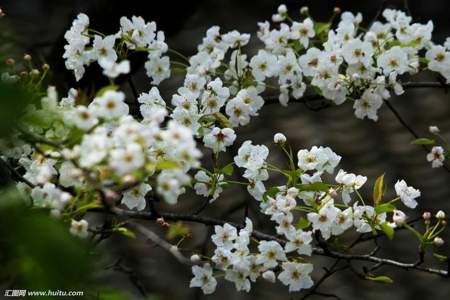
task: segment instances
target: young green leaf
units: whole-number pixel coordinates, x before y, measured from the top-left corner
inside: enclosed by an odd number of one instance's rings
[[[377,178],[373,189],[373,199],[375,206],[378,206],[380,204],[385,191],[384,176],[384,174],[383,174]]]
[[[393,281],[390,277],[386,276],[375,276],[367,275],[365,278],[365,279],[382,283],[389,284],[393,283]]]
[[[224,167],[221,169],[221,173],[226,174],[224,175],[231,176],[233,174],[234,170],[233,163],[229,163],[231,164],[228,164]]]
[[[435,140],[426,138],[419,138],[414,140],[410,143],[412,144],[419,145],[430,145],[435,144]]]
[[[263,200],[265,203],[268,199],[268,197],[274,197],[279,191],[280,190],[276,187],[271,187],[270,189],[266,191],[263,195]]]
[[[119,227],[114,230],[115,231],[125,236],[130,238],[134,238],[136,237],[134,232],[130,231],[128,228],[124,227]]]
[[[304,184],[299,184],[295,186],[301,191],[320,191],[327,192],[329,189],[329,185],[325,183],[319,182],[314,182],[316,183]]]
[[[389,240],[392,240],[394,237],[395,232],[393,228],[386,222],[385,222],[381,224],[380,225],[380,226],[384,233],[385,233]]]
[[[375,212],[378,214],[392,212],[397,208],[392,204],[390,203],[385,203],[380,205],[375,208]]]
[[[300,217],[296,225],[295,224],[296,229],[304,229],[308,227],[311,223],[305,218],[304,217]]]

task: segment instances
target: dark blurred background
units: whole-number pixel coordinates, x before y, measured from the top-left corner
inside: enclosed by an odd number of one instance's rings
[[[332,14],[334,7],[362,13],[367,24],[371,21],[383,1],[361,1],[353,0],[339,1],[321,0],[280,2],[267,0],[251,1],[228,0],[190,1],[154,1],[138,0],[118,1],[96,0],[1,0],[0,6],[8,16],[1,21],[13,35],[15,46],[13,56],[21,57],[25,52],[32,54],[36,60],[49,63],[52,69],[52,81],[59,87],[61,94],[65,94],[70,86],[90,90],[102,84],[99,69],[90,68],[81,82],[75,83],[72,75],[64,69],[62,57],[64,41],[63,35],[79,11],[88,14],[91,20],[91,27],[108,34],[118,32],[120,16],[140,15],[148,21],[156,20],[159,30],[165,31],[167,43],[172,47],[188,55],[195,53],[196,47],[209,27],[218,24],[224,32],[235,29],[255,35],[258,21],[269,20],[279,4],[285,3],[296,16],[300,7],[309,5],[311,15],[317,20],[327,20]],[[435,211],[443,207],[450,214],[450,174],[442,169],[433,169],[426,161],[423,149],[409,143],[413,138],[386,107],[381,108],[379,122],[355,119],[351,105],[344,105],[315,112],[298,103],[291,103],[287,109],[273,104],[262,109],[259,117],[253,118],[250,125],[239,129],[237,145],[247,139],[271,145],[274,132],[284,132],[295,149],[308,148],[313,145],[327,145],[343,157],[341,166],[348,171],[366,175],[369,179],[365,193],[369,196],[375,178],[385,172],[388,189],[392,192],[395,181],[402,178],[422,191],[418,212],[411,212],[410,219],[425,210]],[[106,269],[97,273],[98,280],[126,290],[136,299],[178,299],[291,299],[285,287],[258,281],[249,294],[237,293],[229,282],[220,281],[215,295],[206,296],[188,287],[191,276],[189,268],[180,265],[170,256],[141,239],[132,240],[116,237],[101,244],[102,258],[98,263],[100,270],[121,258],[121,267]],[[388,286],[358,279],[351,273],[344,272],[330,279],[322,286],[321,291],[335,293],[343,299],[450,299],[450,280],[410,271],[400,271],[383,266],[376,274],[392,276],[394,284]],[[418,89],[408,91],[402,96],[391,100],[404,118],[420,135],[425,136],[429,125],[438,125],[444,135],[450,138],[450,97],[442,90]],[[415,21],[425,23],[431,19],[435,26],[433,40],[441,44],[450,33],[450,2],[445,0],[411,1],[409,7]],[[238,188],[228,190],[203,213],[220,218],[227,211],[232,212],[226,219],[238,221],[243,217],[242,203],[249,197]],[[416,260],[416,243],[411,234],[399,233],[394,243],[380,242],[388,245],[378,254],[397,258],[406,262]],[[192,240],[183,245],[188,249],[198,249],[210,254],[212,245],[205,243],[209,235],[207,227],[190,224],[194,234]],[[143,68],[143,59],[138,57],[131,62],[135,66],[133,78],[139,92],[148,91],[150,84]],[[182,198],[177,207],[160,207],[167,210],[189,212],[201,205],[201,199],[191,194]],[[261,231],[270,232],[274,227],[258,211],[256,202],[252,201],[250,214]],[[165,81],[160,88],[166,100],[182,82],[182,77],[174,76],[172,80]],[[319,278],[322,272],[320,267],[332,263],[324,259],[315,259],[316,267],[315,278]],[[404,1],[385,1],[388,7],[404,8]],[[254,52],[261,45],[254,36],[247,51]],[[272,146],[272,160],[282,159],[276,148]],[[423,75],[416,80],[435,80],[432,76]],[[449,255],[449,246],[444,246],[439,252]],[[356,249],[364,254],[373,245]],[[122,88],[131,94],[128,84],[124,83]],[[430,256],[427,261],[438,263]],[[448,232],[443,238],[449,240]]]

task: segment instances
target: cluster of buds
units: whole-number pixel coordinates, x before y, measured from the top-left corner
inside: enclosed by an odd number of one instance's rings
[[[162,227],[165,228],[169,228],[170,226],[170,224],[163,219],[165,218],[160,217],[156,219],[156,224],[157,224]]]

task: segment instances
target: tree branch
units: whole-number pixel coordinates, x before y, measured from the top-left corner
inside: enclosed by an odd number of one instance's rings
[[[339,259],[372,262],[403,269],[412,269],[427,273],[438,275],[444,277],[449,277],[449,272],[446,270],[424,267],[416,263],[405,263],[390,259],[382,258],[367,254],[363,255],[342,253],[329,250],[326,254],[323,249],[315,247],[313,250],[313,254]],[[200,223],[209,226],[229,224],[238,228],[242,228],[242,225],[217,219],[195,215],[188,215],[164,212],[158,214],[166,220]],[[114,207],[107,213],[113,213],[120,216],[138,219],[151,220],[155,220],[155,216],[147,212],[132,211]],[[252,234],[255,238],[262,240],[273,240],[278,242],[283,245],[286,241],[278,237],[254,230]],[[90,209],[91,212],[105,212],[103,208]]]

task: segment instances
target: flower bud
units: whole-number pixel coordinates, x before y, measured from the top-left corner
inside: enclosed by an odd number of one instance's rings
[[[307,6],[303,6],[302,8],[301,6],[300,13],[300,14],[305,15],[307,15],[309,12],[309,8]]]
[[[0,18],[5,16],[6,15],[2,9],[0,7]]]
[[[5,60],[5,64],[9,66],[11,66],[15,64],[17,62],[13,59],[15,58],[7,58],[9,59]]]
[[[341,12],[341,8],[339,7],[334,7],[334,10],[333,10],[335,14],[340,14]]]
[[[444,219],[446,216],[445,212],[441,210],[440,210],[435,214],[437,215],[435,215],[437,219]]]
[[[15,60],[12,58],[8,58],[7,60],[6,58],[5,64],[10,66],[15,64]]]
[[[117,193],[114,191],[109,189],[104,191],[104,199],[107,205],[111,206],[115,204],[119,197],[118,193]]]
[[[131,185],[135,183],[136,183],[136,179],[135,176],[131,175],[127,174],[129,175],[125,175],[122,179],[124,183]]]
[[[179,252],[178,246],[174,245],[173,244],[170,248],[170,252],[172,253],[176,253]]]
[[[285,135],[281,133],[276,133],[274,136],[274,143],[278,144],[282,144],[281,145],[285,143],[287,139]]]
[[[442,246],[444,244],[444,240],[440,237],[435,237],[433,241],[433,244],[437,246]]]
[[[35,76],[39,76],[40,72],[38,69],[33,69],[30,73],[30,75]]]
[[[406,220],[406,216],[402,211],[398,210],[394,210],[393,213],[393,219],[394,223],[398,226],[402,226],[405,222]]]
[[[287,12],[287,8],[285,4],[282,4],[278,7],[277,12],[280,14],[286,14]]]
[[[31,61],[32,59],[31,55],[27,54],[24,54],[23,59],[26,61]]]
[[[440,132],[440,129],[436,126],[429,126],[429,132],[433,134],[436,134]]]
[[[333,198],[337,197],[338,195],[337,191],[333,188],[330,188],[328,191],[328,195],[329,195]]]
[[[275,283],[276,279],[274,272],[270,270],[266,271],[262,274],[262,276],[263,278],[268,281],[272,283]]]
[[[428,212],[424,212],[422,216],[423,219],[426,220],[430,220],[431,218],[431,213],[427,211]]]
[[[200,256],[197,254],[193,254],[190,258],[191,262],[196,263],[198,263],[200,260]]]
[[[51,67],[47,64],[43,64],[42,67],[43,70],[49,70],[50,68]]]
[[[287,191],[287,195],[290,197],[294,198],[298,196],[299,192],[299,190],[297,188],[293,187],[289,188]]]
[[[164,218],[160,217],[161,218],[157,218],[156,221],[157,224],[163,227],[168,227],[171,225],[165,221]]]

